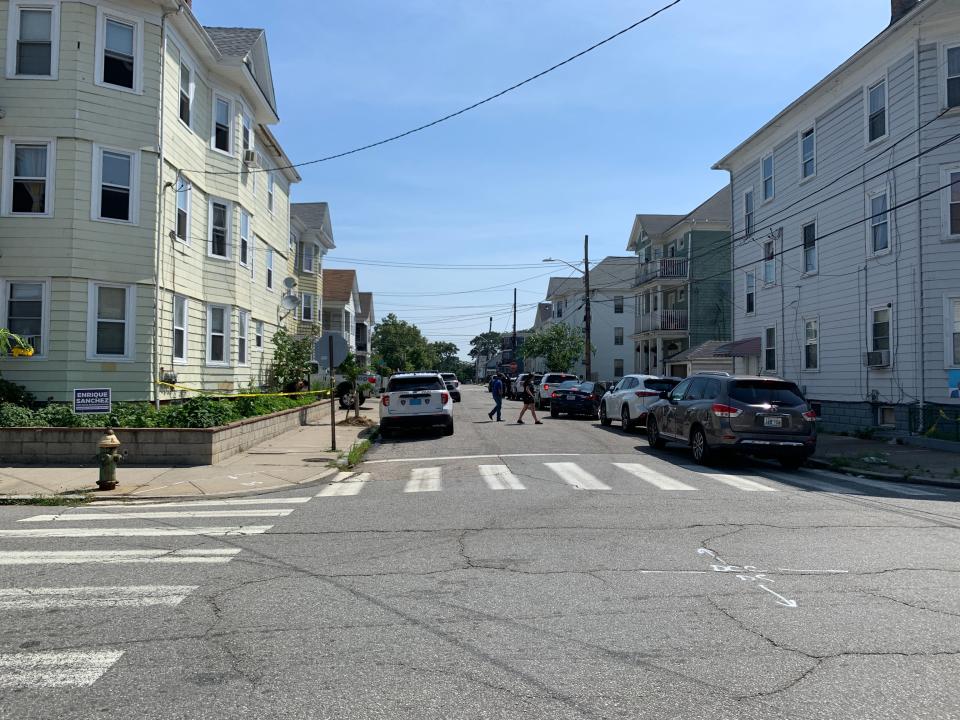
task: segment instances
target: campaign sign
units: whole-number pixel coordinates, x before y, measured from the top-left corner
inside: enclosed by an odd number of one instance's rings
[[[73,407],[76,414],[109,414],[112,410],[111,388],[101,388],[99,389],[74,389],[74,396]]]

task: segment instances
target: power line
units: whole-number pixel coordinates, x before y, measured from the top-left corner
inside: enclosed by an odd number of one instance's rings
[[[430,263],[415,263],[398,261],[374,260],[356,258],[327,256],[326,261],[343,262],[351,264],[410,269],[475,270],[504,270],[541,268],[545,266],[559,267],[563,264],[559,262],[551,263],[509,264],[452,264]]]

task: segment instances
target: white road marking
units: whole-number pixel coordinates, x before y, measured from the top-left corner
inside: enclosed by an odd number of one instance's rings
[[[202,500],[162,503],[146,503],[136,500],[136,504],[131,506],[137,509],[156,509],[186,507],[231,506],[258,505],[272,505],[299,504],[308,502],[312,499],[311,495],[285,498],[242,498],[211,500]],[[94,507],[98,508],[111,507],[125,507],[125,502],[111,502],[107,503],[97,502]]]
[[[797,608],[797,603],[795,600],[789,599],[774,591],[762,584],[758,584],[758,587],[776,597],[777,604],[790,608]]]
[[[610,490],[609,486],[599,480],[594,476],[581,468],[576,463],[544,463],[545,466],[574,488],[590,490]]]
[[[96,682],[123,655],[123,651],[108,651],[92,652],[68,651],[66,652],[48,652],[0,654],[0,688],[16,688],[21,689],[63,687],[87,687]]]
[[[60,514],[42,515],[33,516],[19,520],[18,522],[93,521],[131,520],[209,518],[242,517],[281,517],[291,514],[293,509],[266,509],[262,510],[196,511],[168,511],[97,513],[87,513],[73,512]]]
[[[353,496],[359,494],[370,478],[370,473],[364,473],[354,476],[351,472],[346,480],[339,481],[335,481],[322,489],[315,497],[330,497]]]
[[[904,495],[922,497],[942,497],[944,493],[918,489],[920,488],[899,483],[844,475],[839,475],[823,471],[812,470],[817,474],[835,481],[839,483],[849,483]]]
[[[22,588],[0,589],[0,611],[9,610],[36,610],[90,608],[119,608],[161,606],[176,606],[198,587],[196,586],[119,586],[115,587]]]
[[[227,563],[241,551],[238,547],[228,549],[181,549],[172,551],[163,549],[135,550],[59,551],[0,551],[0,565],[67,564],[91,564],[100,563],[107,564],[130,563]]]
[[[723,474],[717,474],[706,472],[699,472],[700,475],[738,489],[744,491],[767,491],[776,492],[777,489],[743,477],[735,475]]]
[[[509,489],[516,490],[523,490],[526,488],[509,469],[506,465],[480,465],[479,470],[481,475],[490,489],[495,490]]]
[[[636,463],[613,463],[615,466],[656,487],[665,490],[673,490],[692,491],[697,489],[687,484],[653,470],[642,464]]]
[[[485,454],[454,456],[428,457],[414,458],[399,458],[375,460],[367,460],[363,462],[366,464],[403,463],[417,462],[474,459],[498,458],[521,457],[579,457],[581,453],[519,453],[517,454]]]
[[[803,476],[778,473],[774,471],[765,471],[765,474],[776,481],[789,485],[799,485],[803,487],[814,489],[821,492],[840,494],[859,494],[859,491],[846,487],[842,487],[829,483]]]
[[[0,530],[0,538],[19,539],[46,538],[116,537],[157,537],[202,536],[216,537],[223,536],[241,536],[261,534],[271,529],[273,525],[235,526],[180,528],[161,527],[145,528],[58,528],[60,527],[16,530]]]
[[[426,468],[415,468],[411,470],[411,477],[404,488],[404,492],[408,493],[419,492],[437,492],[441,490],[441,468],[437,467],[430,467]]]

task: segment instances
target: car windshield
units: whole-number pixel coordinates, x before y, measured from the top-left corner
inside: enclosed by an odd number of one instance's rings
[[[643,383],[648,390],[660,392],[666,392],[672,390],[679,382],[679,380],[663,378],[665,379],[646,379]]]
[[[734,382],[730,390],[730,398],[743,403],[753,405],[763,405],[770,404],[794,406],[803,404],[805,401],[799,388],[793,383],[778,381],[750,380],[740,380]]]
[[[389,383],[388,392],[403,392],[420,391],[441,390],[446,389],[437,377],[397,377],[391,379]]]
[[[591,382],[583,382],[577,386],[577,389],[585,393],[589,394],[594,392],[595,388],[599,390],[603,388],[596,387],[598,384]]]

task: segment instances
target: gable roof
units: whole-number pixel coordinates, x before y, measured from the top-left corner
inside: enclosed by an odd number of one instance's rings
[[[636,256],[608,256],[590,270],[591,292],[609,287],[631,287],[634,283],[638,262]]]
[[[713,195],[688,214],[684,215],[640,214],[636,215],[626,250],[637,250],[642,233],[652,238],[660,238],[672,231],[687,223],[723,223],[729,226],[732,222],[731,193],[731,186],[728,184]]]
[[[665,359],[665,361],[680,362],[688,362],[698,360],[710,360],[729,357],[729,355],[719,354],[718,351],[730,345],[730,341],[722,341],[712,340],[692,348],[689,348]]]
[[[359,299],[361,314],[364,318],[372,318],[373,292],[359,292]]]
[[[251,52],[257,41],[264,33],[264,29],[256,28],[247,28],[203,26],[222,55],[229,57],[237,57],[244,58]]]
[[[356,271],[352,269],[331,269],[323,268],[322,273],[323,297],[324,301],[348,303],[352,300],[353,291],[357,283]]]
[[[306,230],[315,232],[321,242],[328,250],[336,247],[333,239],[328,202],[314,202],[312,203],[290,203],[291,218],[301,224]]]
[[[549,299],[553,297],[568,295],[583,290],[583,282],[582,278],[576,277],[551,277],[548,283],[548,287],[546,297]]]

